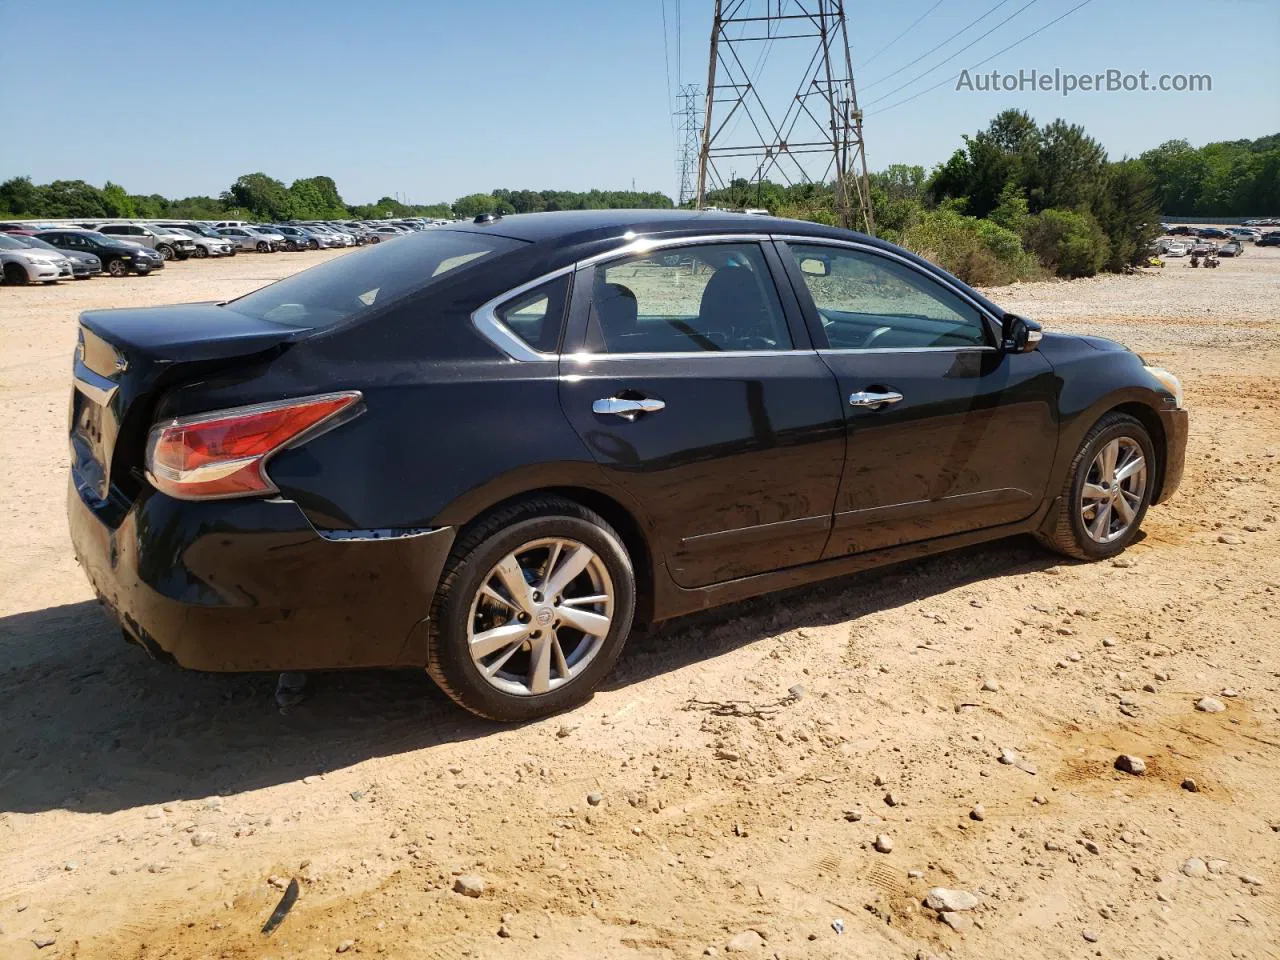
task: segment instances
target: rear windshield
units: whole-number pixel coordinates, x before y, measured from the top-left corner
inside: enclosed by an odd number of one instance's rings
[[[320,328],[339,324],[375,306],[381,306],[427,287],[444,274],[469,268],[520,248],[525,242],[493,235],[435,230],[386,244],[375,245],[306,270],[226,304],[229,309],[260,320],[301,328]]]

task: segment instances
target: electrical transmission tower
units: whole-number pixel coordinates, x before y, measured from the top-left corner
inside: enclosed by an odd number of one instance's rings
[[[764,12],[759,14],[752,0],[715,0],[703,128],[698,164],[697,207],[703,208],[708,190],[727,187],[717,162],[732,158],[747,158],[752,167],[751,183],[777,179],[788,185],[833,182],[838,216],[842,226],[874,232],[866,166],[861,113],[856,100],[843,0],[763,0]],[[815,48],[795,94],[782,110],[776,100],[771,113],[760,93],[760,75],[772,46],[783,41],[797,45],[804,40]],[[754,51],[759,51],[751,71],[743,63]]]
[[[700,109],[701,93],[696,85],[688,84],[681,87],[678,96],[682,106],[677,111],[680,151],[678,159],[679,189],[679,206],[696,197],[702,127]]]

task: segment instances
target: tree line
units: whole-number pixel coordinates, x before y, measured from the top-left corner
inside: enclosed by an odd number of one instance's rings
[[[436,218],[469,217],[488,212],[504,214],[560,210],[674,207],[671,198],[659,192],[590,190],[585,192],[496,189],[489,193],[469,194],[450,203],[408,204],[387,196],[372,204],[348,204],[343,200],[332,177],[322,176],[299,179],[288,185],[259,171],[243,175],[217,197],[201,196],[171,199],[158,195],[129,194],[123,187],[109,181],[100,188],[81,180],[61,180],[39,185],[23,175],[0,184],[0,216],[29,219],[97,218],[182,219],[206,220],[241,219],[275,222],[297,219],[379,218],[413,216]]]
[[[1101,144],[1076,125],[1057,120],[1040,126],[1024,111],[1003,111],[934,169],[898,164],[870,175],[870,187],[877,234],[926,256],[973,284],[992,285],[1047,275],[1076,277],[1129,269],[1144,261],[1162,216],[1274,215],[1280,211],[1280,135],[1192,147],[1184,140],[1170,141],[1133,159],[1110,160]],[[331,177],[319,176],[296,180],[289,185],[260,172],[242,175],[217,197],[198,196],[179,199],[133,194],[111,181],[99,188],[78,179],[37,185],[27,176],[0,183],[0,217],[244,219],[272,222],[294,219],[373,218],[411,216],[439,218],[565,210],[625,208],[672,208],[672,199],[661,192],[497,189],[435,204],[406,204],[387,196],[372,204],[346,204]],[[834,224],[837,220],[833,184],[784,185],[738,179],[708,195],[708,202],[725,208],[763,207],[780,216]]]

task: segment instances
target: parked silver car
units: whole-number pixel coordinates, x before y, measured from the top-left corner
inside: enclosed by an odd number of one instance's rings
[[[15,233],[9,235],[30,248],[50,257],[60,256],[65,257],[71,262],[73,276],[75,280],[89,279],[101,273],[103,269],[101,259],[94,254],[58,248],[38,237]]]
[[[195,258],[217,257],[235,255],[236,245],[209,228],[194,224],[181,222],[156,223],[157,228],[189,237],[195,245]]]
[[[73,279],[73,270],[71,261],[60,253],[34,249],[15,238],[0,233],[0,268],[5,284],[25,284],[29,282],[55,283],[60,279]]]
[[[174,233],[152,225],[146,224],[107,223],[97,226],[98,232],[153,249],[166,261],[184,260],[196,254],[195,244],[190,237]]]
[[[239,250],[254,251],[262,253],[273,252],[278,249],[276,241],[284,239],[278,234],[274,234],[275,238],[251,226],[244,226],[218,228],[219,234],[235,243]]]

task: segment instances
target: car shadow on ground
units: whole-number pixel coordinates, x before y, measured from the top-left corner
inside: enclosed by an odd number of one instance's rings
[[[274,704],[275,675],[198,674],[149,660],[140,648],[127,644],[97,602],[89,601],[0,618],[0,764],[0,812],[32,813],[53,809],[108,812],[167,801],[240,793],[346,767],[361,761],[489,735],[504,728],[473,718],[447,701],[421,671],[352,671],[313,675],[307,701],[283,715]],[[796,589],[669,622],[637,632],[606,687],[618,689],[792,629],[847,621],[993,577],[1029,572],[1062,562],[1027,540],[1015,539]]]

